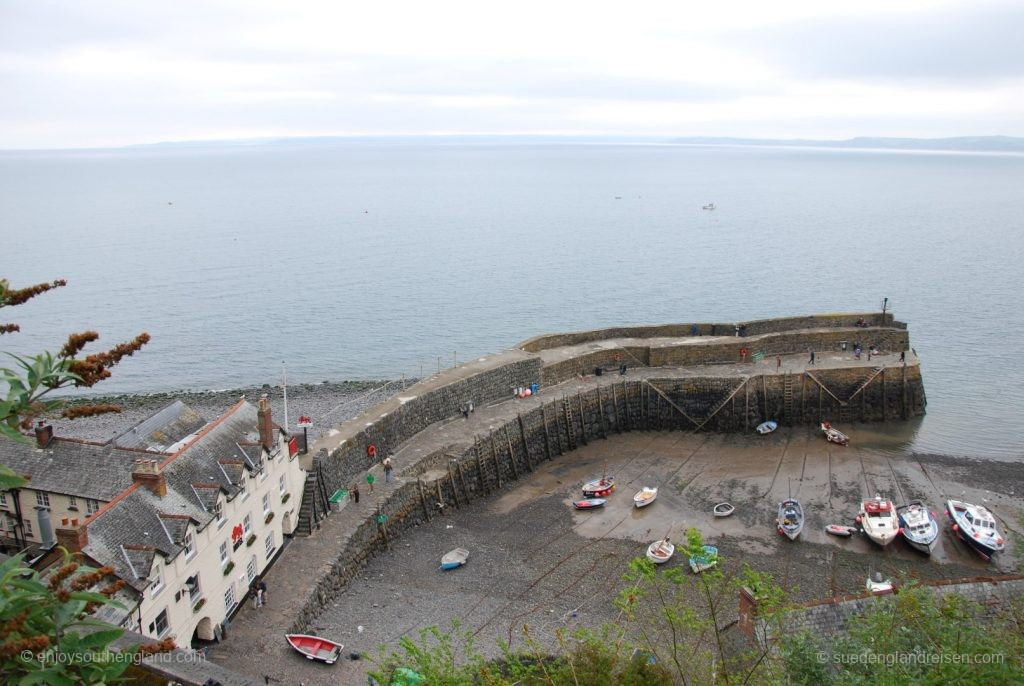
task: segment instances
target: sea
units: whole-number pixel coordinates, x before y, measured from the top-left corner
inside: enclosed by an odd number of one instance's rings
[[[4,277],[17,287],[64,277],[67,287],[0,312],[0,322],[18,322],[22,332],[3,336],[1,350],[20,354],[59,349],[70,331],[99,330],[99,348],[148,332],[153,341],[94,391],[136,393],[240,387],[358,379],[413,378],[503,349],[541,333],[633,324],[698,321],[728,322],[812,313],[880,310],[884,302],[908,327],[924,373],[929,414],[906,428],[908,447],[917,452],[1024,460],[1024,309],[1019,305],[1024,257],[1024,156],[1018,154],[913,152],[813,148],[696,146],[665,144],[365,140],[143,147],[103,150],[0,152],[0,226]]]

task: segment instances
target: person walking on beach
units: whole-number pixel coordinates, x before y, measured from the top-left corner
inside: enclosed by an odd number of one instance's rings
[[[815,353],[812,349],[812,351],[810,351],[810,355],[809,364],[815,364]]]
[[[390,483],[392,478],[392,474],[393,468],[391,459],[390,455],[382,461],[382,465],[384,470],[386,483]]]

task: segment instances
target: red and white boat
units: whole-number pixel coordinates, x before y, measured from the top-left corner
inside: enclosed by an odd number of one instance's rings
[[[873,541],[881,546],[885,546],[892,542],[900,532],[899,520],[893,503],[876,495],[874,499],[862,502],[861,509],[856,521],[860,524],[865,534]]]
[[[604,506],[607,500],[603,498],[590,498],[573,502],[573,507],[578,510],[596,509]]]
[[[583,484],[582,491],[585,498],[600,498],[605,497],[611,494],[615,487],[615,477],[606,475],[599,479],[595,479]]]
[[[286,634],[285,637],[291,646],[310,660],[318,660],[333,665],[340,655],[344,645],[324,638],[315,636],[298,634]]]
[[[840,445],[845,446],[849,444],[849,438],[843,433],[831,426],[829,422],[821,422],[821,429],[827,441]]]

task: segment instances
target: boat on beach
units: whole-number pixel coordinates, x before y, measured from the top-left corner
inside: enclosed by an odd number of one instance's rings
[[[646,555],[649,560],[655,564],[661,564],[668,561],[674,555],[675,545],[670,542],[669,538],[665,538],[654,542],[649,545]]]
[[[583,484],[582,491],[585,498],[605,497],[611,493],[615,487],[615,481],[614,477],[605,475],[600,478],[589,481]]]
[[[713,511],[714,516],[721,518],[729,516],[735,512],[735,506],[727,502],[723,502],[715,505]]]
[[[456,548],[442,556],[440,569],[445,570],[451,570],[465,565],[470,553],[467,549]]]
[[[715,210],[716,208],[715,204],[713,203],[709,203],[702,206],[703,211],[704,210]]]
[[[602,498],[590,498],[573,502],[573,507],[578,510],[585,510],[594,509],[602,507],[606,504],[606,499]]]
[[[778,426],[777,422],[773,421],[765,421],[757,426],[756,429],[757,433],[764,435],[775,431]]]
[[[877,544],[884,547],[893,541],[899,533],[899,521],[893,503],[877,495],[874,499],[862,502],[861,509],[856,519],[863,529],[864,533]]]
[[[930,554],[932,547],[938,536],[939,528],[934,516],[919,499],[897,507],[896,511],[899,521],[901,534],[910,546],[926,554]]]
[[[636,508],[641,508],[650,505],[657,498],[658,492],[658,488],[643,487],[643,488],[633,496],[633,501]]]
[[[804,526],[804,515],[801,504],[796,499],[788,499],[781,502],[779,506],[777,522],[779,533],[785,535],[791,540],[795,540],[800,534]]]
[[[836,524],[828,524],[825,528],[826,533],[837,536],[844,537],[850,537],[858,530],[854,527]]]
[[[321,661],[332,665],[339,657],[344,645],[325,638],[310,635],[296,634],[286,634],[285,638],[293,648],[310,660]]]
[[[1005,545],[1005,540],[996,527],[996,521],[994,516],[987,508],[958,500],[947,500],[946,505],[946,514],[950,521],[952,529],[957,535],[964,542],[984,559],[989,560],[992,555],[1003,550]]]
[[[688,559],[691,569],[694,573],[700,573],[714,567],[717,563],[718,550],[715,546],[704,545],[701,554],[692,556]]]
[[[821,422],[821,429],[827,441],[837,444],[845,446],[849,444],[849,438],[843,433],[831,426],[829,422]]]

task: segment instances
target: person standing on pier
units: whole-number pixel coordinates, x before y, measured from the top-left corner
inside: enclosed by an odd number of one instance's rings
[[[812,351],[810,351],[810,355],[809,364],[815,364],[815,353],[812,349]]]
[[[351,490],[351,495],[357,505],[359,503],[360,497],[359,484],[355,483]]]
[[[386,483],[391,483],[393,467],[390,455],[382,461],[382,465],[384,470]]]

